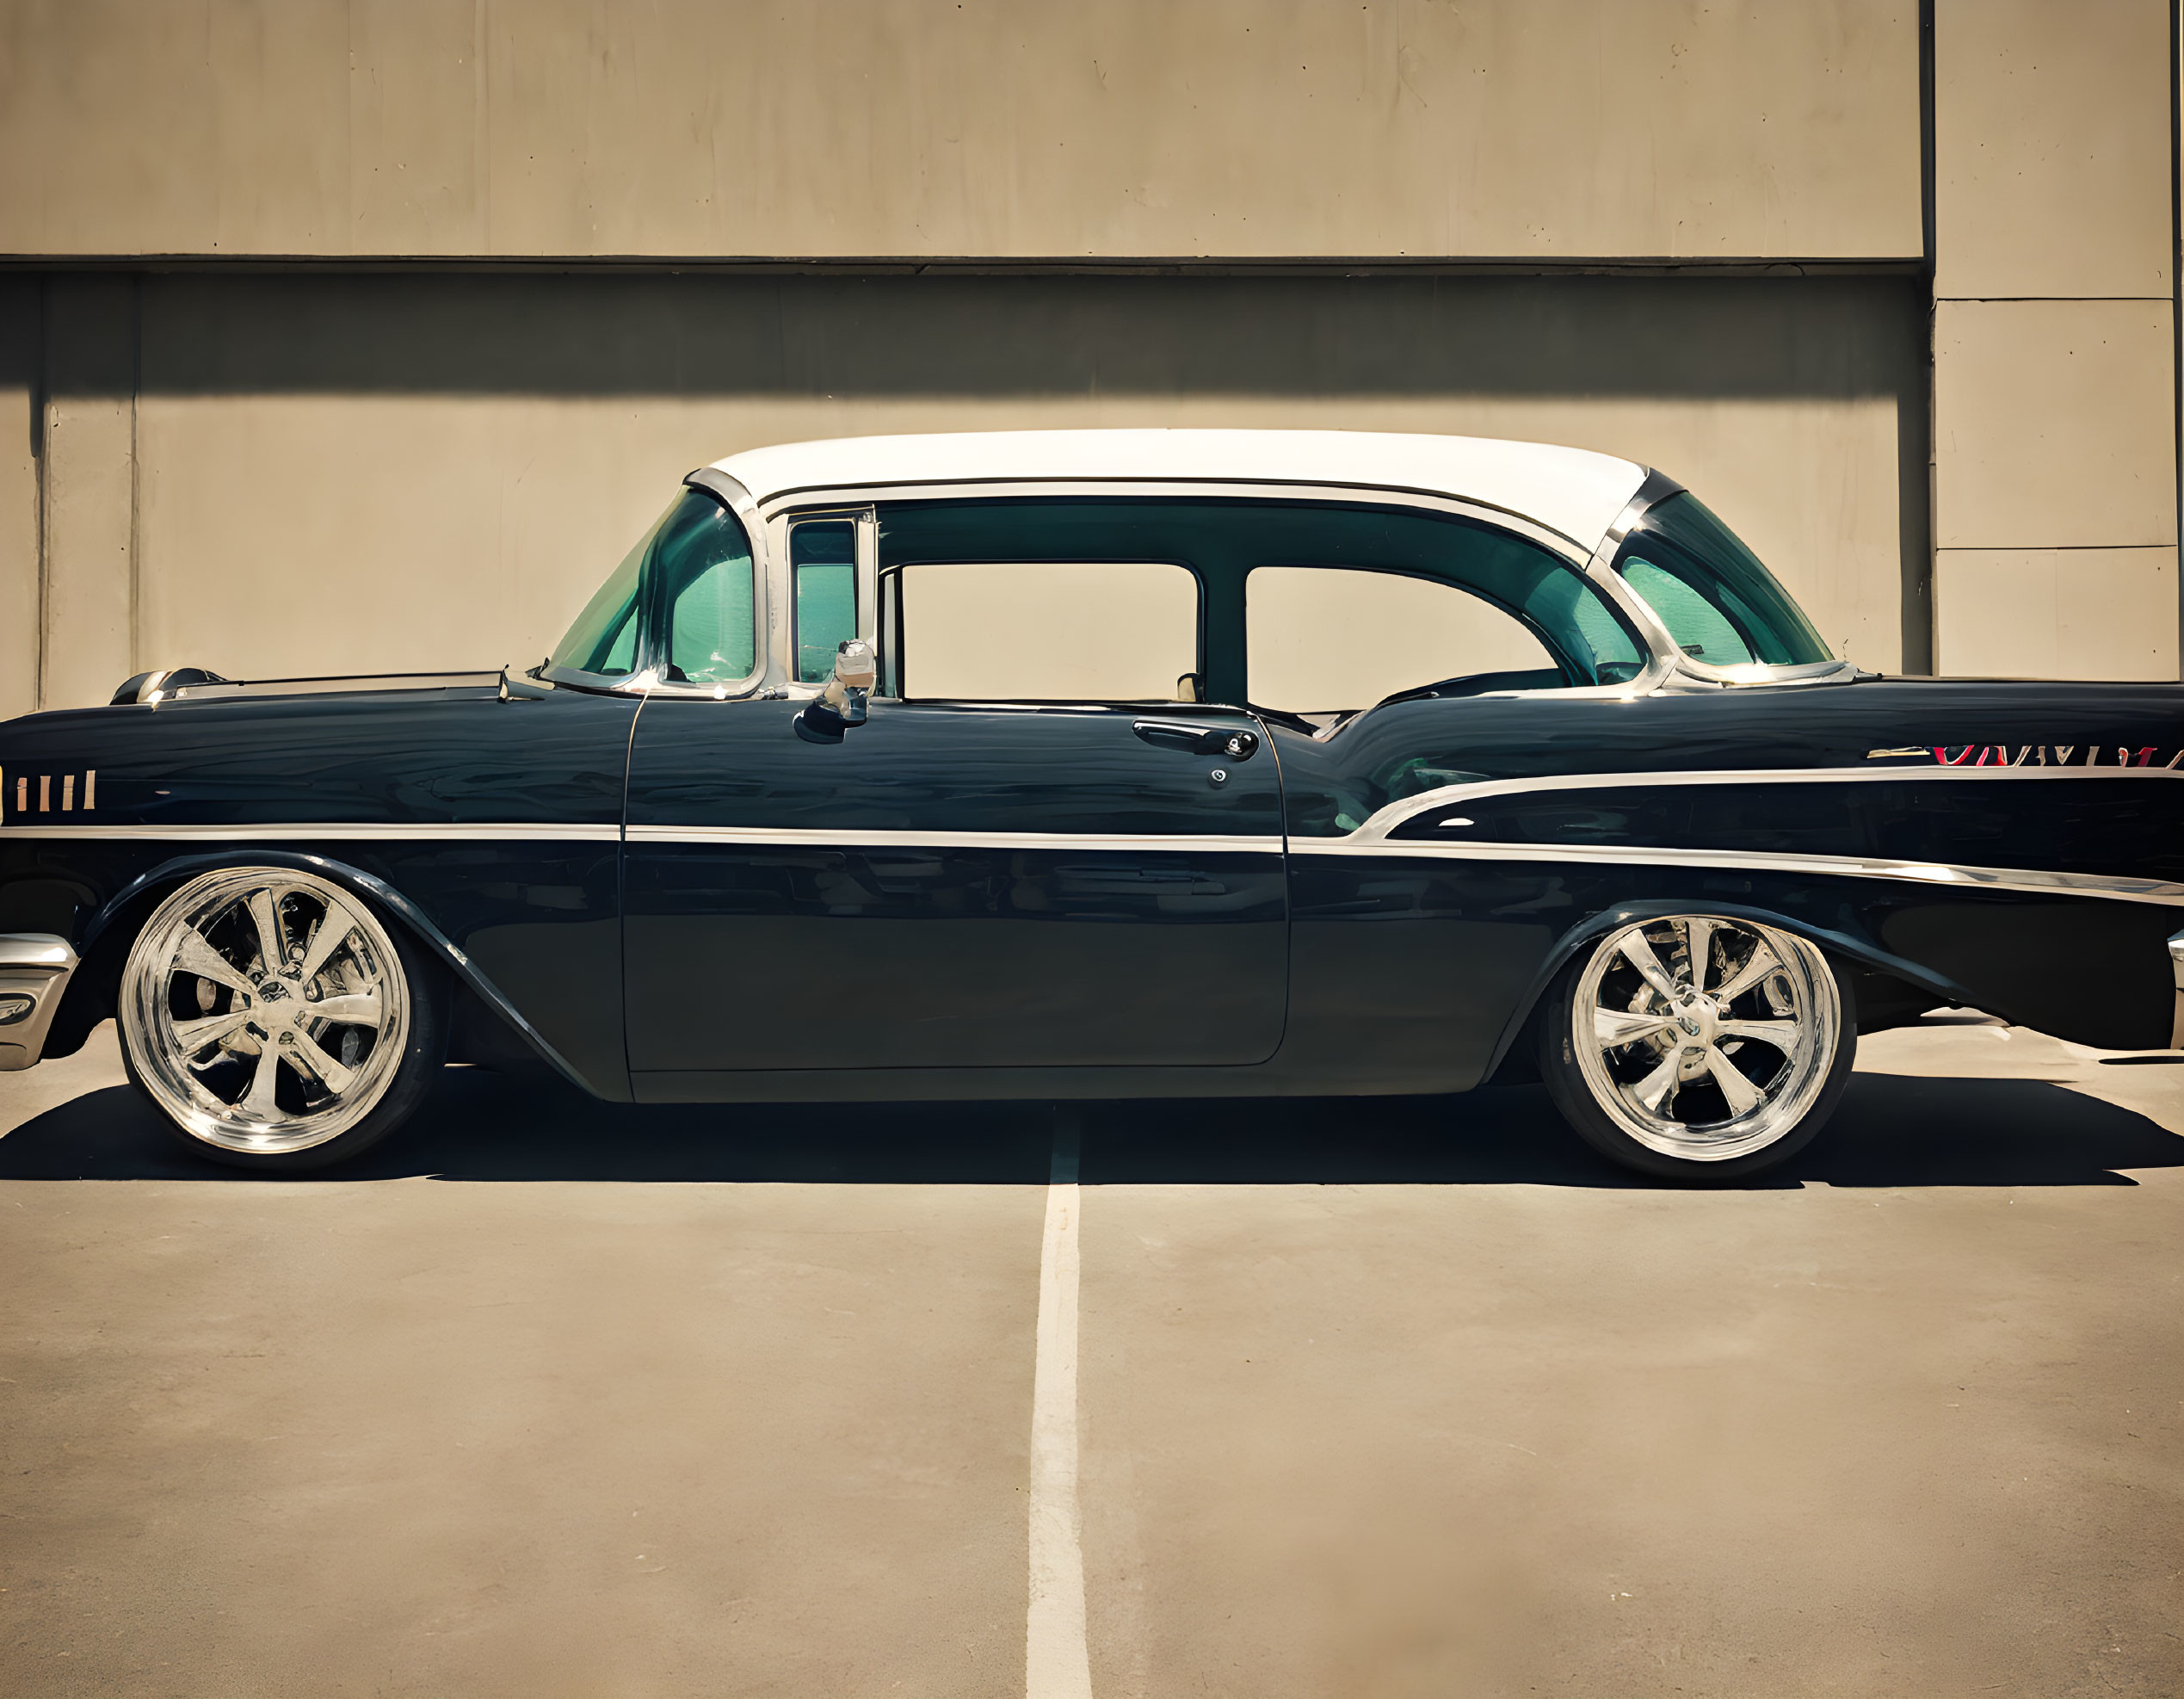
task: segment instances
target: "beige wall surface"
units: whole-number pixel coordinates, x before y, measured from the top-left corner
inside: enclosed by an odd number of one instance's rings
[[[0,9],[0,251],[34,255],[1796,257],[1916,257],[1922,247],[1916,0],[1484,0],[1459,6],[1424,0],[853,0],[787,6],[763,0],[11,0]]]
[[[2176,541],[2176,453],[2169,301],[1940,301],[1934,329],[1937,542],[1940,547],[2008,547],[2165,545]]]
[[[1936,0],[1936,294],[1941,298],[2167,297],[2170,288],[2171,209],[2169,19],[2168,0]]]
[[[1654,462],[1690,484],[1778,569],[1838,651],[1877,668],[1901,665],[1907,627],[1922,642],[1926,442],[1920,293],[1912,280],[829,278],[166,275],[145,279],[133,556],[109,547],[129,534],[126,477],[52,541],[52,581],[97,586],[135,616],[119,646],[104,627],[55,623],[48,653],[49,704],[99,700],[134,665],[205,664],[231,676],[498,664],[540,657],[694,465],[763,442],[877,431],[1120,424],[1280,425],[1462,432],[1566,442]],[[112,481],[126,442],[96,460]]]
[[[40,316],[45,353],[40,410],[44,448],[43,696],[46,702],[102,701],[133,670],[138,622],[138,347],[139,282],[128,275],[100,275],[78,280],[73,287],[45,290]]]
[[[1938,0],[1934,13],[1935,302],[1934,343],[1936,665],[1953,674],[2175,678],[2179,658],[2177,391],[2172,287],[2176,232],[2173,200],[2170,18],[2168,0]]]
[[[1945,656],[1969,658],[1952,663],[1951,671],[1992,676],[2072,679],[2174,680],[2179,673],[2177,549],[2127,548],[1940,551],[1936,565],[1937,649]]]
[[[39,282],[34,278],[0,278],[0,720],[28,711],[36,705],[40,642],[38,469],[40,423],[34,413],[40,329]]]

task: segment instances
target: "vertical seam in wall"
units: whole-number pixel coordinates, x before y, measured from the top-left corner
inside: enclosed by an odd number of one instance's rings
[[[1937,226],[1936,59],[1934,0],[1919,0],[1919,76],[1922,273],[1925,287],[1925,369],[1928,422],[1926,497],[1928,513],[1923,563],[1924,584],[1925,664],[1928,675],[1940,673],[1939,604],[1938,376]]]
[[[1936,256],[1935,229],[1935,56],[1934,0],[1921,0],[1919,13],[1919,77],[1922,222],[1922,257],[1930,283],[1934,273]],[[2176,0],[2171,0],[2173,14]]]
[[[140,464],[139,430],[143,364],[144,275],[140,273],[133,279],[132,292],[132,362],[130,395],[129,472],[128,584],[126,677],[139,670],[140,640],[140,549],[139,543]]]
[[[34,483],[36,608],[34,665],[34,710],[46,707],[50,606],[47,485],[51,457],[47,417],[50,276],[41,273],[38,278],[35,337],[32,369],[31,417]]]
[[[2175,516],[2177,619],[2179,678],[2184,680],[2184,275],[2180,275],[2180,264],[2184,263],[2184,154],[2181,154],[2180,125],[2184,123],[2184,108],[2179,104],[2184,95],[2184,34],[2180,31],[2180,0],[2171,0],[2169,8],[2169,60],[2170,112],[2168,127],[2170,152],[2172,232],[2170,244],[2173,379],[2173,454],[2175,463]]]

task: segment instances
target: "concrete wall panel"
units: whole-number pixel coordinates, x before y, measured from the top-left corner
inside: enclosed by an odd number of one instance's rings
[[[57,279],[46,293],[44,364],[47,392],[44,411],[44,704],[102,702],[134,669],[138,284],[127,275]]]
[[[349,239],[344,252],[441,254],[484,251],[487,218],[485,90],[477,7],[440,0],[349,0],[348,18],[347,127],[340,145],[348,164]]]
[[[196,663],[238,676],[488,664],[536,659],[694,466],[748,445],[857,432],[1113,424],[1280,425],[1467,432],[1569,442],[1651,460],[1687,480],[1776,565],[1839,651],[1879,668],[1903,664],[1908,561],[1923,564],[1924,411],[1916,285],[1870,281],[996,279],[168,278],[146,284],[138,645],[145,665]],[[104,662],[71,670],[77,701],[121,677]]]
[[[906,256],[1916,256],[1921,250],[1916,6],[1908,0],[1704,5],[1694,0],[1488,0],[1459,8],[1419,0],[854,0],[783,7],[756,0],[21,0],[0,11],[0,250],[48,255]]]
[[[2097,4],[2064,4],[2053,0],[1938,0],[1935,15],[1936,294],[1945,298],[2042,297],[2163,297],[2169,295],[2171,217],[2169,7],[2165,0],[2101,0]]]
[[[828,398],[149,397],[145,405],[145,631],[146,664],[195,664],[246,677],[292,670],[379,670],[535,661],[665,503],[685,470],[746,446],[860,432],[1164,424],[1441,430],[1545,440],[1654,459],[1675,467],[1779,570],[1837,650],[1876,668],[1902,664],[1897,408],[1894,402],[1377,396],[912,398],[846,394]]]
[[[1939,302],[1934,335],[1937,545],[1944,548],[2171,545],[2176,541],[2176,453],[2170,303],[2164,301]]]
[[[0,278],[0,720],[34,707],[40,638],[36,441],[40,337],[40,285],[34,278]]]
[[[2170,680],[2179,676],[2177,558],[2172,548],[2001,550],[1943,550],[1938,555],[1936,574],[1937,652],[1946,670],[1956,675],[2072,679]]]

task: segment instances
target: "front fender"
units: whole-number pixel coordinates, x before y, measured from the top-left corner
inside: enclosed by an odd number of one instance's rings
[[[114,1013],[115,995],[128,948],[164,897],[196,874],[236,865],[237,854],[231,850],[174,857],[138,875],[96,911],[83,929],[80,950],[82,964],[54,1020],[44,1053],[49,1058],[68,1055],[79,1049],[95,1026]],[[535,1028],[467,955],[415,903],[380,878],[342,862],[307,852],[251,849],[250,864],[290,868],[323,877],[375,904],[408,930],[544,1061],[571,1083],[594,1097],[602,1094]]]

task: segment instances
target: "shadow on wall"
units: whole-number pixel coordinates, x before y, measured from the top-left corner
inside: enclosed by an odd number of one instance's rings
[[[1048,1178],[1052,1112],[1045,1104],[1002,1103],[640,1109],[599,1104],[561,1090],[521,1086],[478,1069],[455,1068],[416,1119],[386,1144],[327,1177],[338,1182],[429,1177],[455,1181],[1040,1184]],[[1563,1126],[1539,1087],[1492,1089],[1459,1098],[1195,1100],[1083,1106],[1083,1181],[1091,1184],[1510,1184],[1638,1188],[1656,1184],[1599,1159]],[[2134,1184],[2119,1171],[2184,1165],[2184,1140],[2138,1114],[2044,1081],[1857,1075],[1833,1124],[1811,1148],[1753,1187]],[[90,1092],[34,1118],[0,1140],[0,1180],[210,1179],[257,1184],[182,1151],[134,1091],[120,1085]]]
[[[1437,403],[1882,404],[1893,416],[1902,656],[1915,670],[1927,655],[1927,300],[1917,277],[1215,275],[457,271],[380,272],[56,274],[0,280],[0,383],[56,398],[480,398],[757,403],[756,441],[828,432],[838,406],[999,403],[1054,423],[1056,405],[1101,404],[1110,421],[1151,423],[1173,417],[1275,423],[1389,417],[1373,408]],[[1878,467],[1788,463],[1777,467],[1770,497],[1818,528],[1804,547],[1824,554],[1837,509],[1849,512]],[[169,537],[163,573],[236,546],[225,526],[210,541]]]
[[[166,393],[368,392],[583,395],[1054,395],[1429,396],[1437,394],[1734,398],[1902,396],[1925,407],[1923,293],[1909,278],[1451,277],[706,275],[521,275],[444,274],[267,277],[166,275],[145,281],[143,386]]]
[[[517,275],[438,271],[359,275],[67,274],[0,280],[0,301],[18,333],[44,321],[44,334],[0,336],[0,383],[64,394],[356,394],[686,397],[1437,397],[1797,399],[1894,397],[1924,417],[1923,294],[1916,278],[1419,277],[653,274]],[[1923,427],[1901,432],[1923,456]]]

